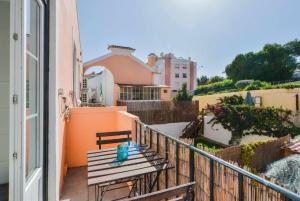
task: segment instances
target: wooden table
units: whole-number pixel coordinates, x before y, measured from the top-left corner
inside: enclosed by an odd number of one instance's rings
[[[121,188],[128,187],[127,182],[132,182],[132,188],[127,197],[137,194],[137,182],[144,179],[145,185],[148,185],[148,192],[152,192],[153,188],[157,182],[159,176],[162,171],[171,168],[170,164],[165,159],[160,157],[157,153],[144,146],[139,147],[135,146],[131,146],[129,149],[129,155],[127,160],[123,161],[117,161],[117,152],[116,148],[106,149],[102,150],[90,151],[87,153],[88,167],[88,187],[95,187],[95,201],[102,200],[105,193],[110,190],[115,190]],[[124,183],[125,185],[117,188],[113,188],[113,186],[120,183]],[[152,173],[156,173],[153,181],[152,177]]]

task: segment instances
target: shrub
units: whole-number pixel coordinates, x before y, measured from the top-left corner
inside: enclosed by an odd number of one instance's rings
[[[223,104],[238,105],[240,105],[244,103],[244,100],[242,96],[234,95],[232,96],[226,96],[222,98],[219,99],[220,103]]]
[[[196,90],[195,91],[195,95],[199,95],[206,94],[210,93],[211,94],[227,90],[234,89],[235,89],[234,82],[231,80],[225,80],[223,81],[214,83],[205,85],[198,86]]]
[[[187,88],[187,84],[185,83],[181,86],[183,87],[179,90],[178,91],[176,95],[173,99],[174,102],[177,103],[175,102],[186,101],[192,101],[193,96],[192,94],[188,92]]]
[[[245,88],[245,90],[249,91],[250,90],[258,90],[264,88],[270,87],[271,85],[269,83],[257,80],[254,81]]]
[[[239,80],[241,81],[237,81],[235,84],[235,87],[239,89],[243,89],[247,86],[251,84],[254,80]]]

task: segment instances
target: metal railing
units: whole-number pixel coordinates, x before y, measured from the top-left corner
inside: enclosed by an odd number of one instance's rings
[[[178,177],[179,173],[178,169],[179,161],[178,155],[179,145],[190,150],[189,153],[189,180],[194,181],[195,170],[194,167],[194,154],[198,154],[210,160],[210,179],[209,183],[210,189],[210,201],[214,201],[215,199],[214,190],[215,186],[214,181],[214,164],[220,164],[227,168],[231,169],[238,174],[238,197],[239,201],[244,201],[243,180],[247,177],[279,193],[284,196],[284,200],[300,201],[300,196],[284,188],[262,178],[239,167],[234,165],[200,149],[199,149],[192,145],[184,142],[159,130],[152,127],[138,120],[136,122],[136,142],[142,144],[146,144],[146,140],[145,136],[142,142],[142,128],[149,129],[149,133],[150,137],[149,139],[150,143],[150,148],[152,148],[152,136],[154,133],[157,135],[156,140],[156,150],[159,151],[160,147],[159,136],[163,136],[165,140],[165,148],[166,157],[168,157],[168,146],[169,140],[175,142],[176,149],[175,168],[176,176],[175,180],[177,185],[179,185]],[[168,175],[166,172],[165,176],[166,181],[168,180]],[[165,183],[167,188],[168,181]],[[157,189],[159,191],[159,183]]]

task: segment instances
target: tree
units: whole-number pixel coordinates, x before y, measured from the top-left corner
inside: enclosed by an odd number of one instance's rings
[[[197,78],[197,85],[204,85],[208,83],[209,79],[207,76],[202,76],[199,78]]]
[[[187,88],[187,84],[185,83],[181,86],[183,87],[179,90],[178,91],[176,95],[173,99],[174,102],[187,101],[191,101],[193,96],[192,94],[188,92]]]
[[[292,76],[294,71],[299,64],[296,59],[300,54],[300,40],[295,40],[291,41],[284,45],[276,44],[266,44],[261,51],[255,53],[251,52],[244,54],[240,54],[236,56],[232,63],[226,66],[225,72],[229,79],[233,79],[235,81],[247,79],[259,80],[266,81],[281,81],[290,79]]]
[[[235,95],[221,98],[218,104],[212,105],[208,105],[207,112],[210,112],[214,114],[214,117],[208,122],[213,124],[211,125],[220,124],[226,129],[232,132],[232,136],[230,144],[238,144],[244,135],[263,135],[275,137],[281,137],[290,134],[294,137],[299,134],[300,129],[296,127],[293,123],[291,119],[291,111],[282,108],[266,107],[258,108],[253,105],[244,104],[245,100],[240,96]]]
[[[208,82],[209,84],[223,81],[225,79],[223,77],[219,76],[214,76],[210,78]]]

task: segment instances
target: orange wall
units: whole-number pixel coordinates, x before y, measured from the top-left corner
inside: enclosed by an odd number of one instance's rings
[[[57,37],[58,45],[56,54],[57,58],[57,77],[56,77],[58,86],[57,87],[62,94],[59,94],[57,101],[58,107],[58,131],[59,149],[60,177],[60,192],[63,184],[63,177],[66,173],[66,151],[67,147],[66,138],[66,131],[65,106],[73,107],[73,51],[75,45],[77,50],[76,59],[80,65],[82,59],[81,54],[81,46],[80,41],[78,20],[76,0],[61,0],[57,1],[58,7],[57,13],[59,21],[57,25],[58,31]]]
[[[171,99],[171,88],[167,86],[163,87],[161,87],[160,92],[162,102],[163,101],[170,101]],[[166,94],[165,92],[166,90]]]
[[[89,68],[90,67],[99,66],[103,66],[110,70],[113,75],[114,79],[115,84],[126,84],[147,85],[152,85],[153,83],[153,77],[152,72],[147,69],[141,64],[134,60],[134,59],[127,55],[112,55],[100,61],[94,62],[84,66],[85,70]]]
[[[70,118],[67,124],[67,140],[66,142],[67,146],[66,153],[67,159],[67,163],[68,167],[72,167],[87,166],[86,153],[91,150],[96,150],[99,148],[96,144],[97,139],[96,134],[98,132],[118,131],[125,130],[132,130],[132,133],[135,133],[135,119],[139,118],[135,116],[126,112],[126,107],[116,106],[110,107],[92,107],[72,108]]]

